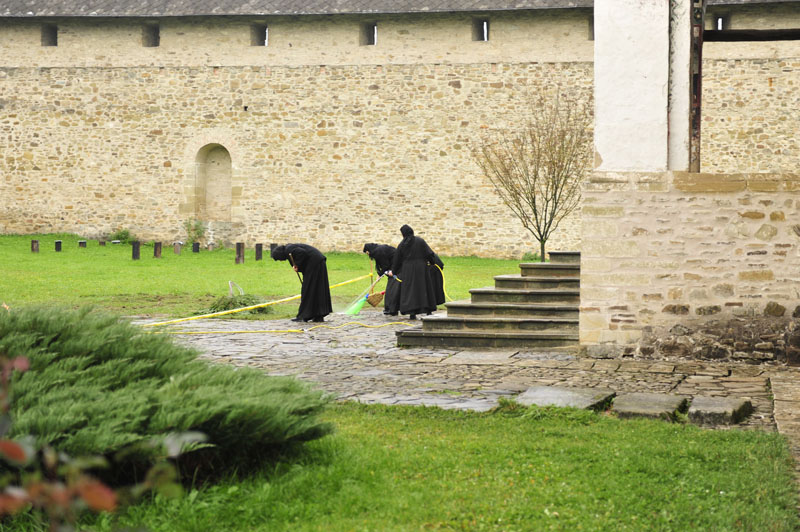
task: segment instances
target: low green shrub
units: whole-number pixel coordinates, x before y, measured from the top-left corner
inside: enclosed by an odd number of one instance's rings
[[[224,296],[217,299],[210,307],[207,312],[201,312],[201,314],[227,311],[259,304],[266,301],[252,294],[240,294],[242,295]],[[273,312],[271,305],[266,307],[261,307],[244,312],[249,313],[268,314]]]
[[[118,240],[122,243],[127,244],[137,239],[128,229],[124,229],[120,228],[108,235],[107,240],[111,241]]]
[[[206,233],[207,226],[205,222],[192,218],[184,221],[183,225],[187,235],[187,240],[189,244],[201,241]]]
[[[27,308],[0,312],[0,354],[28,357],[30,370],[14,377],[13,436],[31,434],[42,445],[47,444],[73,455],[112,455],[124,449],[129,455],[128,460],[139,462],[149,460],[153,438],[178,432],[197,431],[206,434],[213,447],[200,450],[204,459],[224,469],[296,444],[319,438],[331,432],[333,427],[317,419],[328,400],[322,393],[293,378],[269,377],[258,371],[208,364],[196,359],[196,352],[173,343],[167,335],[151,334],[114,316],[84,308],[77,311],[55,308]],[[130,449],[137,446],[141,450],[131,455]]]

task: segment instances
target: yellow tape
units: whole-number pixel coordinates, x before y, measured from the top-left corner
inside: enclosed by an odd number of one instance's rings
[[[207,318],[231,314],[263,307],[299,299],[302,295],[296,295],[287,298],[230,310],[196,316],[165,321],[161,322],[145,324],[141,327],[151,327],[171,324]],[[334,288],[346,285],[369,277],[371,275],[367,274],[360,277],[329,286],[329,288]]]
[[[442,285],[443,291],[447,299],[448,299],[453,302],[453,299],[447,294],[446,289],[446,282],[444,274],[442,268],[437,265],[439,264],[436,264],[437,270],[438,268],[441,273],[442,277]]]

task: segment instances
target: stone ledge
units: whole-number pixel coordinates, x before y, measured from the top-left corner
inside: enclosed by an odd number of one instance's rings
[[[688,414],[689,419],[694,423],[704,425],[712,425],[735,424],[740,422],[751,414],[754,410],[750,400],[744,399],[701,396],[695,396],[689,409]]]
[[[612,390],[597,388],[570,388],[550,386],[535,386],[528,389],[516,398],[517,402],[526,406],[534,405],[543,406],[569,407],[583,409],[595,409],[600,408],[608,402],[615,394]]]
[[[674,395],[647,393],[630,393],[620,395],[615,398],[612,410],[621,418],[644,417],[670,420],[674,420],[677,412],[685,411],[689,400],[689,396]]]

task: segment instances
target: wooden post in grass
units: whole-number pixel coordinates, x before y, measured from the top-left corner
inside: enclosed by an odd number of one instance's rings
[[[180,242],[174,242],[173,244],[173,248],[174,254],[179,255],[181,254],[181,249],[182,243]]]
[[[31,252],[34,253],[38,253],[39,251],[39,241],[37,240],[31,240]]]
[[[235,264],[243,264],[245,259],[244,254],[245,247],[244,243],[239,242],[241,243],[236,243],[236,251]]]
[[[87,243],[85,240],[81,240],[77,242],[79,243],[78,244],[79,248],[85,248],[87,247]]]
[[[154,258],[161,258],[162,250],[162,243],[160,242],[154,242]]]
[[[258,242],[255,246],[255,260],[258,261],[262,260],[263,256],[263,244],[259,243]]]
[[[200,245],[199,242],[193,242],[192,245],[192,252],[195,253],[199,253],[200,249]]]
[[[56,240],[55,243],[55,251],[57,252],[61,252],[62,248],[62,241],[60,240]]]
[[[279,246],[278,245],[277,243],[270,243],[270,255],[271,255],[275,248]]]
[[[101,240],[97,243],[99,243],[99,246],[104,247],[106,246],[106,242],[105,240]]]
[[[133,241],[132,244],[132,260],[139,260],[140,258],[140,242],[138,241]]]

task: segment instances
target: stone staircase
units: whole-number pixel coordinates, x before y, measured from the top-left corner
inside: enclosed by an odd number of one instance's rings
[[[470,289],[471,299],[446,303],[447,316],[427,316],[422,319],[422,326],[397,331],[398,346],[424,346],[458,348],[514,347],[535,349],[578,345],[578,323],[580,296],[580,252],[549,252],[551,263],[520,263],[521,274],[515,275],[499,275],[495,277],[495,287]]]

